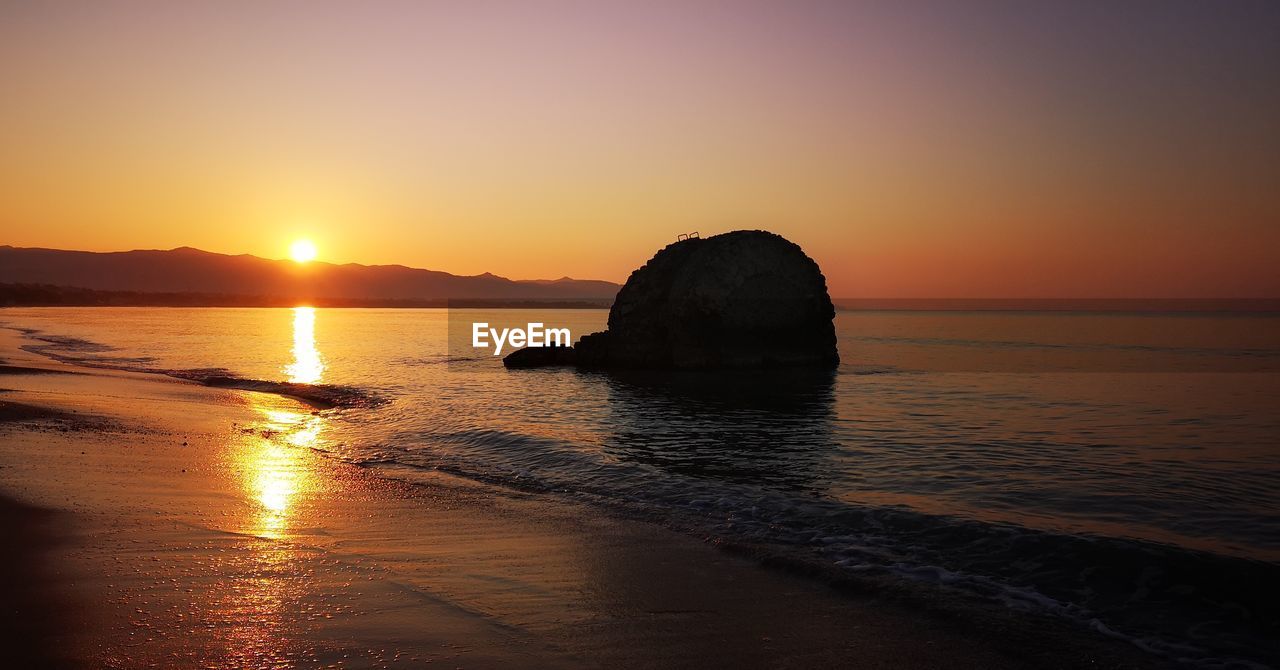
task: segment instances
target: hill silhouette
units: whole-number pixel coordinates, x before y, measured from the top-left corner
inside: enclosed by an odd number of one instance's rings
[[[141,250],[105,253],[5,246],[0,246],[0,283],[67,287],[112,292],[190,294],[269,298],[279,300],[312,300],[348,303],[428,302],[451,300],[488,301],[589,301],[612,300],[620,286],[611,282],[565,278],[553,280],[514,280],[488,273],[472,276],[394,265],[334,264],[316,261],[305,264],[246,255],[225,255],[184,247],[168,250]]]

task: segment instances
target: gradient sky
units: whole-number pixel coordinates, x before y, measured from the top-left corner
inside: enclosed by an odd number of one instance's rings
[[[735,2],[374,2],[46,3],[2,2],[0,11],[0,243],[97,250],[191,247],[280,258],[297,236],[314,238],[323,261],[404,264],[470,275],[486,271],[517,278],[570,276],[619,280],[682,232],[764,227],[794,239],[821,264],[837,297],[1280,297],[1280,3],[1272,2]]]

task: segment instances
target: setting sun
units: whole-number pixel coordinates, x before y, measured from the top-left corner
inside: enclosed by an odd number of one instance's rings
[[[305,263],[315,259],[317,255],[317,247],[309,240],[305,239],[301,239],[294,242],[290,248],[290,255],[293,260],[299,263]]]

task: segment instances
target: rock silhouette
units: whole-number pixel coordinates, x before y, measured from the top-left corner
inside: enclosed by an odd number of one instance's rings
[[[668,246],[632,274],[618,294],[610,312],[607,330],[583,337],[572,351],[521,350],[503,360],[509,367],[572,364],[585,368],[697,369],[780,367],[830,367],[839,363],[833,319],[835,311],[819,266],[797,245],[776,234],[763,231],[736,231],[707,238],[684,239]]]
[[[573,365],[576,361],[576,351],[574,347],[552,346],[545,347],[527,347],[514,351],[503,358],[503,365],[508,368],[527,368],[566,365]]]

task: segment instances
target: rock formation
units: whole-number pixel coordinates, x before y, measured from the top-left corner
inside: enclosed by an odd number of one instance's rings
[[[573,346],[546,346],[544,347],[527,347],[514,351],[503,358],[503,365],[508,368],[525,368],[572,365],[576,362],[576,352]]]
[[[611,307],[607,330],[583,337],[571,352],[516,352],[503,361],[510,367],[567,364],[590,368],[701,369],[810,366],[829,367],[838,364],[833,308],[820,267],[795,244],[775,234],[763,231],[737,231],[702,239],[684,239],[666,247],[630,276]]]

